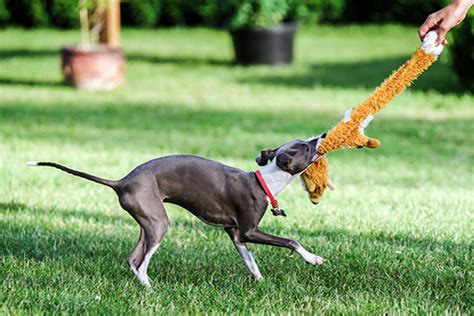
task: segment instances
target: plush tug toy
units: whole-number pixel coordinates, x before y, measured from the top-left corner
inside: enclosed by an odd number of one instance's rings
[[[390,75],[369,97],[355,108],[346,111],[344,119],[328,132],[326,137],[317,150],[318,159],[301,175],[302,180],[309,195],[311,202],[317,204],[322,196],[327,186],[332,190],[332,185],[328,175],[328,161],[325,155],[334,150],[341,148],[360,148],[365,147],[372,148],[376,148],[380,146],[380,142],[376,139],[365,136],[364,131],[376,113],[386,106],[394,97],[402,92],[424,71],[435,61],[443,49],[441,44],[436,47],[437,31],[431,31],[426,35],[421,47],[417,49],[410,59],[397,70]]]

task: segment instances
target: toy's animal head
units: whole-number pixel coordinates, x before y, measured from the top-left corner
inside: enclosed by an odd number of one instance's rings
[[[275,159],[276,165],[280,169],[293,175],[303,172],[311,163],[315,161],[318,156],[316,153],[317,149],[327,134],[324,134],[305,141],[301,140],[295,140],[284,144],[274,149],[270,149],[262,150],[260,154],[256,159],[258,165],[263,166]]]
[[[305,188],[309,195],[310,201],[314,204],[318,204],[320,201],[324,193],[326,188],[334,190],[334,186],[329,177],[329,167],[327,157],[323,156],[312,164],[301,174],[301,178],[304,184]],[[365,136],[360,130],[355,130],[343,144],[340,144],[341,148],[361,148],[365,147],[370,148],[376,148],[380,146],[380,141],[374,138]]]

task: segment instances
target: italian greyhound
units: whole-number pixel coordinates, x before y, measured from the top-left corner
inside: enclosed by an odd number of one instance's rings
[[[246,244],[251,243],[263,244],[287,248],[297,252],[307,263],[318,265],[323,263],[323,259],[305,250],[297,241],[268,234],[259,230],[258,226],[267,208],[269,201],[276,202],[275,197],[313,162],[318,158],[316,151],[325,135],[321,135],[305,141],[297,140],[289,142],[275,149],[263,150],[256,159],[257,164],[262,167],[256,172],[249,172],[225,165],[215,161],[192,155],[172,155],[151,160],[137,167],[122,179],[114,181],[101,178],[51,162],[31,162],[26,164],[33,166],[49,166],[112,188],[118,196],[120,205],[137,221],[140,227],[140,237],[134,249],[128,258],[128,262],[132,270],[142,284],[151,286],[147,271],[151,256],[158,248],[168,228],[169,220],[164,206],[166,202],[178,205],[186,209],[206,223],[223,228],[229,236],[250,273],[258,280],[263,279],[259,269]],[[285,215],[282,210],[274,208],[274,215]]]

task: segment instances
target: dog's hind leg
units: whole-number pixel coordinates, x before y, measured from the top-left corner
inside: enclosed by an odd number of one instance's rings
[[[263,278],[255,261],[251,253],[248,249],[245,243],[239,241],[239,234],[237,228],[225,228],[225,232],[226,231],[230,237],[236,249],[243,260],[246,266],[248,271],[253,275],[256,280],[262,280]]]
[[[158,198],[158,194],[148,195],[150,192],[145,196],[139,196],[142,194],[138,193],[126,195],[121,198],[121,204],[135,219],[140,225],[141,229],[139,241],[129,257],[128,261],[133,271],[141,283],[147,286],[151,286],[147,271],[151,257],[158,248],[167,231],[169,221],[162,201]]]
[[[133,272],[137,275],[138,274],[137,267],[139,264],[143,259],[145,250],[144,237],[144,231],[142,227],[140,225],[140,236],[138,241],[134,249],[128,258],[128,263]]]

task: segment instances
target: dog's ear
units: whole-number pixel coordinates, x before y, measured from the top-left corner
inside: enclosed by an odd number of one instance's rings
[[[276,149],[270,149],[262,150],[259,157],[258,155],[256,158],[256,161],[259,166],[263,166],[265,165],[275,157],[276,152],[278,149],[278,148]]]
[[[289,171],[290,164],[291,164],[293,160],[292,155],[288,153],[285,153],[278,156],[277,159],[276,163],[279,168],[285,171]]]

